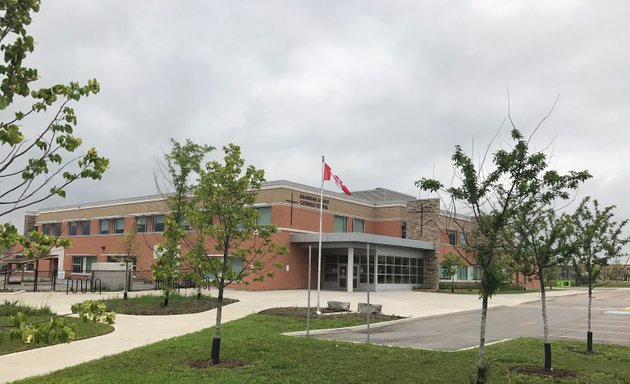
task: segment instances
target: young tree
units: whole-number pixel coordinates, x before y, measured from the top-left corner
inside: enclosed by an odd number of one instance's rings
[[[552,352],[549,337],[548,315],[546,297],[546,285],[548,276],[556,266],[564,264],[571,251],[570,236],[571,232],[567,217],[563,215],[559,217],[554,208],[546,207],[550,202],[540,201],[538,192],[532,200],[523,203],[516,209],[513,224],[513,231],[508,232],[511,236],[505,241],[515,243],[510,250],[518,264],[531,266],[528,275],[536,278],[540,281],[541,308],[543,323],[544,347],[544,369],[548,371],[552,370]]]
[[[167,188],[173,192],[168,195],[163,193],[168,203],[170,210],[170,215],[165,220],[164,243],[160,244],[157,250],[158,258],[155,263],[151,266],[154,279],[162,282],[163,300],[163,307],[168,305],[172,284],[180,279],[180,255],[182,246],[186,239],[186,235],[184,226],[187,221],[186,213],[191,203],[190,199],[193,186],[191,178],[199,174],[204,157],[215,148],[211,146],[196,144],[187,139],[183,145],[171,138],[172,150],[165,156],[166,168],[164,178],[168,184]]]
[[[0,182],[2,186],[0,193],[0,217],[41,202],[54,196],[66,197],[66,186],[76,181],[84,179],[100,180],[110,161],[100,156],[93,147],[79,155],[82,139],[73,133],[77,125],[77,117],[71,105],[82,98],[98,93],[100,86],[95,79],[90,80],[84,85],[74,82],[66,84],[56,84],[49,87],[32,88],[35,82],[41,79],[38,70],[24,65],[29,55],[34,51],[35,41],[26,29],[31,23],[31,14],[39,12],[40,0],[0,0],[0,50],[3,60],[0,64],[0,154]],[[58,237],[33,232],[22,236],[12,223],[0,223],[0,246],[11,248],[19,244],[24,254],[33,260],[45,257],[52,248],[69,246],[69,242]],[[30,340],[40,336],[48,338],[65,326],[51,318],[51,326],[36,330],[28,325],[28,316],[21,316],[16,322],[23,331],[19,337]],[[66,331],[61,338],[71,337]]]
[[[573,226],[573,234],[572,241],[575,247],[574,262],[585,271],[588,288],[587,333],[587,352],[592,352],[592,313],[591,309],[593,289],[598,286],[597,281],[602,268],[608,265],[608,261],[621,255],[621,248],[630,241],[630,237],[624,236],[623,230],[627,223],[627,219],[620,222],[615,221],[614,216],[615,206],[610,206],[600,209],[598,200],[585,197],[571,217],[571,222]]]
[[[495,152],[492,159],[494,168],[488,172],[483,169],[483,161],[478,168],[470,156],[466,155],[458,144],[452,157],[453,166],[461,181],[461,185],[446,188],[439,180],[423,178],[415,183],[422,189],[434,192],[443,191],[455,202],[454,207],[461,205],[466,207],[476,223],[476,228],[467,248],[472,254],[481,270],[481,313],[479,355],[477,374],[477,383],[485,383],[487,371],[485,359],[485,342],[488,299],[494,295],[501,284],[504,275],[501,259],[505,252],[504,233],[514,216],[519,204],[536,192],[547,188],[548,198],[568,196],[566,192],[555,184],[560,176],[554,171],[547,171],[547,156],[542,152],[530,152],[529,142],[512,123],[511,137],[514,143],[511,149],[500,149]],[[579,178],[588,178],[588,173],[577,173],[571,172],[571,176]]]
[[[464,264],[463,260],[459,255],[455,254],[449,252],[449,253],[445,255],[444,259],[441,266],[442,268],[442,273],[446,278],[451,279],[451,292],[454,293],[454,284],[455,276],[457,273],[459,268],[463,266]]]
[[[82,140],[74,134],[77,118],[71,104],[100,90],[97,80],[89,80],[85,86],[75,83],[57,84],[47,88],[31,89],[32,84],[40,78],[37,69],[25,66],[25,60],[35,47],[34,38],[25,30],[31,21],[31,14],[39,12],[40,0],[0,0],[0,49],[4,60],[0,65],[0,111],[4,111],[0,125],[0,142],[2,154],[0,160],[0,178],[2,185],[0,196],[0,217],[41,202],[53,196],[65,197],[65,187],[80,179],[100,179],[108,166],[108,160],[99,156],[93,147],[80,156],[75,154],[82,144]],[[0,226],[0,243],[12,247],[19,239],[12,223],[5,223]],[[37,126],[46,112],[51,112],[50,121]]]
[[[128,296],[129,284],[131,277],[129,266],[129,262],[137,261],[139,250],[140,245],[138,241],[138,232],[136,227],[134,226],[132,230],[121,238],[121,246],[123,254],[123,258],[122,258],[125,263],[125,281],[123,299],[127,300]]]
[[[203,228],[203,232],[212,245],[211,252],[206,252],[204,256],[215,252],[220,253],[223,257],[212,257],[209,264],[210,272],[214,277],[213,284],[218,290],[218,301],[216,317],[215,334],[213,340],[211,356],[214,364],[218,364],[220,353],[222,311],[225,287],[232,283],[249,284],[248,276],[260,282],[266,277],[273,277],[273,272],[265,271],[276,256],[287,252],[286,247],[277,245],[272,242],[272,235],[277,229],[272,225],[258,225],[259,214],[254,205],[257,192],[264,181],[264,172],[251,165],[244,169],[245,160],[241,158],[240,147],[230,144],[223,148],[225,154],[223,163],[216,161],[210,161],[200,173],[199,184],[193,191],[198,211],[209,213],[213,218],[213,222],[208,224],[203,214],[194,216],[196,227]]]
[[[211,259],[207,256],[205,227],[212,224],[212,218],[209,212],[200,211],[191,206],[187,211],[187,215],[192,226],[192,234],[186,238],[186,246],[189,250],[184,258],[184,266],[186,278],[193,282],[197,291],[197,299],[202,299],[202,290],[207,279],[212,271]]]

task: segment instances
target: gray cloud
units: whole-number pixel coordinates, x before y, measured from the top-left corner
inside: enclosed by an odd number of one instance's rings
[[[450,157],[456,143],[479,154],[490,141],[506,115],[506,95],[509,88],[512,115],[519,128],[530,133],[560,94],[557,108],[534,139],[535,148],[551,148],[553,165],[561,170],[588,169],[596,176],[580,192],[594,195],[607,204],[618,204],[620,216],[630,217],[630,206],[621,198],[628,187],[629,121],[627,109],[630,59],[628,15],[630,4],[614,1],[505,2],[501,1],[456,2],[364,1],[332,2],[302,1],[231,2],[227,1],[101,1],[58,0],[44,3],[31,28],[39,45],[30,61],[39,68],[43,84],[98,78],[103,90],[79,105],[80,133],[87,143],[111,158],[111,168],[102,182],[73,185],[65,201],[48,201],[45,206],[156,193],[152,175],[156,160],[168,149],[168,138],[190,139],[220,147],[231,142],[241,145],[245,159],[266,171],[268,180],[287,179],[315,186],[319,184],[320,155],[324,155],[351,190],[385,187],[417,195],[413,182],[425,175],[450,180]]]

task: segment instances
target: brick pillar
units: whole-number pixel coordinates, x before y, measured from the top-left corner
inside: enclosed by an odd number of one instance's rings
[[[407,238],[415,240],[419,240],[431,242],[435,244],[439,242],[440,234],[439,218],[440,208],[440,200],[436,198],[432,199],[428,199],[412,201],[408,202],[405,218],[407,225]],[[425,277],[423,287],[432,290],[437,290],[439,283],[439,261],[435,251],[426,251],[423,253],[424,261],[424,273]]]

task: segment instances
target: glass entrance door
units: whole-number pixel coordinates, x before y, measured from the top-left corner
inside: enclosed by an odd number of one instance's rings
[[[342,288],[346,288],[347,286],[347,264],[339,264],[339,272],[338,277],[339,287]]]

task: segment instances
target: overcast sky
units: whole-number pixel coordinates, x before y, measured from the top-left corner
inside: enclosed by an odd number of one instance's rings
[[[434,176],[448,182],[452,174],[450,158],[457,143],[477,156],[492,139],[506,115],[509,88],[513,121],[528,135],[560,95],[556,108],[533,140],[535,149],[549,147],[553,166],[561,171],[589,169],[595,177],[582,188],[581,195],[593,195],[605,204],[617,204],[619,216],[630,217],[629,189],[630,109],[630,1],[604,1],[258,1],[46,0],[29,29],[38,43],[28,63],[38,68],[42,85],[95,78],[101,83],[102,91],[77,105],[79,124],[76,133],[110,160],[110,168],[101,182],[81,182],[69,188],[67,199],[49,200],[36,208],[155,194],[153,174],[157,162],[169,148],[169,138],[221,146],[231,142],[240,145],[247,162],[265,170],[267,180],[283,179],[318,187],[322,155],[352,191],[383,187],[418,196],[414,181],[424,176]],[[508,143],[508,127],[500,135]],[[23,211],[12,220],[22,223]]]

